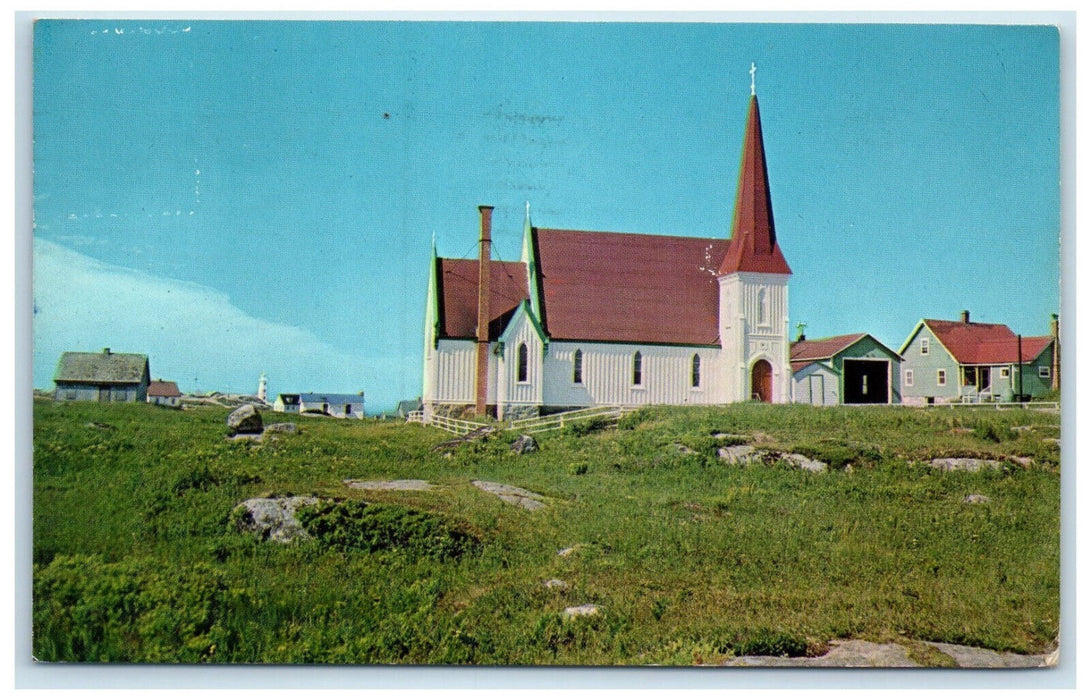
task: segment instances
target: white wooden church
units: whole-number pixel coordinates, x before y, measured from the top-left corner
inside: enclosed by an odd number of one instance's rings
[[[720,404],[751,399],[785,404],[791,400],[788,322],[788,282],[791,272],[776,240],[757,97],[750,96],[731,239],[545,229],[532,226],[528,204],[519,262],[491,260],[491,206],[482,206],[479,259],[438,258],[433,250],[427,301],[422,402],[426,413],[491,415],[506,418],[595,405]]]

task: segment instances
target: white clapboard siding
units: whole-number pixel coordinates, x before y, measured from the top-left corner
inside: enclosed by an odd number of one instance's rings
[[[719,348],[676,346],[645,346],[622,344],[552,342],[545,368],[543,398],[545,405],[566,406],[719,403]],[[701,385],[697,389],[691,386],[692,357],[695,353],[701,356]],[[583,354],[583,381],[580,385],[573,382],[574,355],[577,349]],[[642,382],[640,386],[633,386],[633,357],[638,350],[642,356]]]
[[[434,396],[426,397],[429,401],[448,403],[473,403],[475,399],[475,342],[471,340],[440,340],[432,356],[435,370]]]
[[[497,374],[497,385],[499,402],[504,404],[541,405],[542,401],[543,366],[543,343],[532,323],[526,315],[518,315],[514,321],[515,325],[506,331],[503,354],[499,359]],[[519,347],[524,344],[527,346],[527,380],[523,382],[518,381],[518,359]]]

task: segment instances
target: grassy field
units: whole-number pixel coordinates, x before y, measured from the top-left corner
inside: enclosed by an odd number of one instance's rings
[[[1043,653],[1059,634],[1059,415],[1024,410],[869,408],[742,405],[720,408],[654,408],[624,418],[619,429],[573,430],[539,436],[539,452],[512,455],[510,434],[442,453],[431,449],[451,436],[419,425],[293,417],[303,432],[258,444],[226,440],[226,408],[173,411],[149,406],[37,403],[34,428],[34,654],[39,660],[92,661],[313,663],[691,665],[748,653],[817,654],[831,638],[950,642],[1025,653]],[[339,498],[337,506],[304,515],[322,536],[285,545],[239,533],[232,510],[247,497],[295,494]],[[783,465],[727,466],[716,457],[719,446],[741,442],[823,458],[833,469],[820,474]],[[545,508],[528,512],[473,487],[474,479],[505,483],[544,495]],[[427,479],[439,488],[425,492],[365,492],[345,487],[345,479]],[[1006,459],[1002,469],[943,473],[922,462],[947,455]],[[598,605],[598,615],[567,618],[566,606]],[[970,493],[988,496],[987,503],[967,504]]]

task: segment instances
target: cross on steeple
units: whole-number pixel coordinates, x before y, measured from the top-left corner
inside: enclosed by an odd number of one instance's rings
[[[756,65],[752,62],[749,72],[751,76],[751,94],[752,96],[756,94],[755,89],[755,83]]]

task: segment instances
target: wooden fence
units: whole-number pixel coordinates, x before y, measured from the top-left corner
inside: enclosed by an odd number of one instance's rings
[[[575,422],[596,419],[602,419],[612,426],[616,426],[619,419],[624,415],[632,412],[635,408],[618,406],[597,406],[549,415],[503,422],[498,424],[503,429],[529,434],[561,429]],[[459,435],[463,435],[490,424],[463,420],[437,415],[426,417],[423,411],[413,411],[408,414],[407,421],[429,425]]]

